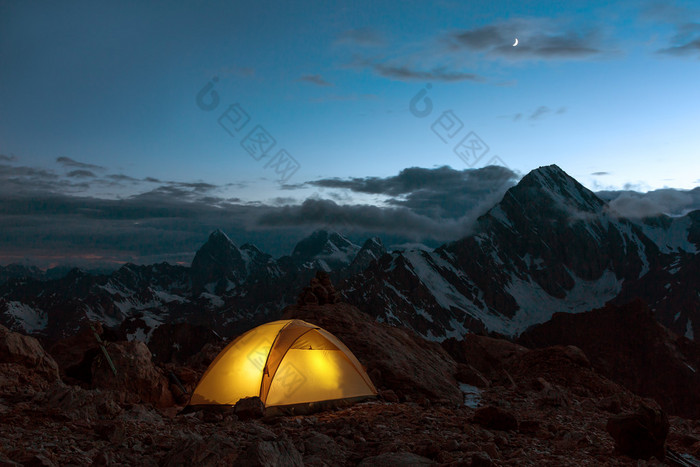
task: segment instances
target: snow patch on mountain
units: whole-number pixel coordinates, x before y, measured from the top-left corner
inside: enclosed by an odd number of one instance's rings
[[[512,319],[502,318],[498,327],[489,327],[489,329],[508,335],[519,334],[533,324],[545,322],[550,319],[555,312],[562,312],[577,313],[604,306],[606,302],[618,295],[622,287],[623,280],[618,280],[612,271],[606,270],[599,279],[591,281],[584,280],[569,272],[574,279],[575,283],[572,289],[568,291],[565,298],[559,299],[550,295],[531,279],[526,281],[515,277],[506,289],[515,299],[520,308]]]
[[[48,324],[48,316],[44,311],[36,309],[28,305],[18,301],[8,301],[5,313],[13,317],[15,321],[25,332],[30,333],[45,329]]]
[[[441,307],[448,309],[452,306],[465,307],[471,303],[461,294],[437,270],[435,262],[439,262],[439,256],[435,253],[430,252],[413,250],[404,252],[403,255],[419,280],[426,286]],[[448,263],[444,261],[440,265],[458,275],[464,275],[464,273],[454,268]]]
[[[157,290],[153,292],[157,297],[160,300],[164,303],[170,303],[172,302],[183,303],[187,300],[179,295],[175,295],[161,290]]]
[[[141,318],[144,322],[146,326],[145,328],[139,327],[133,332],[126,335],[127,340],[130,341],[136,340],[148,343],[155,329],[164,322],[160,320],[154,316],[150,314],[144,314]]]
[[[220,307],[224,305],[224,300],[220,297],[219,296],[212,293],[203,292],[200,296],[209,300],[213,307]]]
[[[688,240],[688,234],[693,220],[687,216],[679,218],[673,218],[670,224],[667,228],[658,224],[651,224],[644,222],[639,222],[639,225],[645,235],[657,245],[662,253],[668,254],[683,251],[693,254],[698,252],[697,246]]]

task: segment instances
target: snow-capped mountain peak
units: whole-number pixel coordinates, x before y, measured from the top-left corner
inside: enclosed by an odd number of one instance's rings
[[[337,232],[329,232],[325,230],[317,230],[299,242],[295,247],[291,256],[294,261],[298,264],[302,264],[307,268],[321,269],[328,271],[349,265],[355,257],[361,248]]]
[[[508,190],[508,194],[516,199],[521,203],[529,203],[537,205],[545,204],[570,211],[578,211],[598,213],[606,203],[556,165],[541,167],[530,172],[515,186]]]

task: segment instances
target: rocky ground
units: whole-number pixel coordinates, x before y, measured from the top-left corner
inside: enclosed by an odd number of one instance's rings
[[[0,465],[258,465],[364,465],[368,466],[431,465],[489,466],[496,465],[700,465],[700,420],[667,415],[655,400],[643,398],[602,375],[579,347],[560,345],[531,349],[500,339],[475,335],[440,345],[426,341],[407,330],[380,324],[347,304],[321,300],[316,304],[301,303],[285,310],[285,316],[313,321],[341,338],[365,366],[381,393],[377,400],[311,414],[249,418],[231,408],[179,414],[186,398],[168,376],[172,370],[189,391],[224,343],[210,344],[175,361],[155,362],[147,346],[139,342],[107,342],[107,348],[118,371],[114,376],[89,329],[67,342],[53,345],[49,354],[36,339],[0,328]]]

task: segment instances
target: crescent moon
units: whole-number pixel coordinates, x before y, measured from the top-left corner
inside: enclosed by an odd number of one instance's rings
[[[516,39],[515,37],[515,41],[513,45],[512,45],[513,47],[517,46],[519,42],[517,37]]]

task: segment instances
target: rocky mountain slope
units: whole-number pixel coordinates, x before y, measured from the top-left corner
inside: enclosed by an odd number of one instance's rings
[[[580,314],[557,313],[550,321],[533,327],[521,335],[518,342],[532,348],[548,347],[554,345],[575,345],[585,352],[594,368],[603,375],[641,395],[654,398],[666,410],[671,413],[696,419],[700,418],[700,345],[682,336],[677,336],[656,321],[648,307],[640,300],[621,306],[609,305],[603,308]]]
[[[85,334],[66,345],[57,345],[48,354],[34,338],[0,329],[0,463],[7,465],[125,464],[130,465],[366,465],[639,465],[639,458],[657,466],[660,458],[672,465],[697,466],[700,453],[700,422],[667,414],[652,400],[642,398],[602,375],[584,352],[574,346],[554,346],[531,349],[500,339],[476,335],[439,346],[406,329],[376,322],[369,315],[346,303],[289,306],[284,316],[313,320],[344,341],[367,369],[381,394],[377,400],[307,415],[257,417],[232,408],[177,415],[186,399],[171,373],[190,391],[225,342],[209,343],[182,356],[183,361],[152,361],[150,349],[142,342],[110,341],[106,332],[102,333],[118,374],[113,374]],[[90,378],[67,383],[64,379],[66,365],[79,360]]]
[[[0,286],[0,322],[13,329],[53,340],[75,333],[86,319],[92,319],[114,328],[122,328],[130,337],[147,341],[154,329],[165,323],[183,322],[208,326],[228,335],[258,323],[279,317],[283,306],[294,302],[299,288],[313,276],[317,269],[325,270],[333,266],[336,272],[344,273],[355,259],[354,268],[362,267],[372,256],[383,252],[376,242],[369,242],[363,249],[336,233],[317,231],[299,242],[292,255],[274,259],[249,243],[239,247],[221,230],[212,233],[196,254],[190,267],[166,264],[142,265],[127,264],[110,274],[91,274],[75,269],[60,279],[44,280],[29,277],[13,278]]]
[[[661,302],[654,307],[658,318],[677,332],[686,332],[680,326],[692,321],[700,312],[693,286],[696,281],[692,276],[697,255],[684,250],[671,253],[658,246],[659,239],[686,237],[684,247],[697,240],[694,236],[695,221],[671,222],[658,227],[655,241],[648,237],[640,223],[620,217],[609,209],[606,203],[554,165],[532,171],[506,193],[503,199],[477,221],[473,234],[432,251],[415,251],[394,252],[384,256],[362,273],[349,279],[343,291],[348,301],[362,307],[382,321],[408,326],[427,337],[438,340],[486,330],[515,336],[534,324],[544,322],[557,311],[580,312],[602,306],[625,291],[623,297],[628,299],[645,290],[647,300]],[[657,291],[653,294],[644,281],[658,281],[661,287],[668,288],[678,262],[683,261],[678,300],[672,303]],[[683,299],[685,307],[673,308]]]

